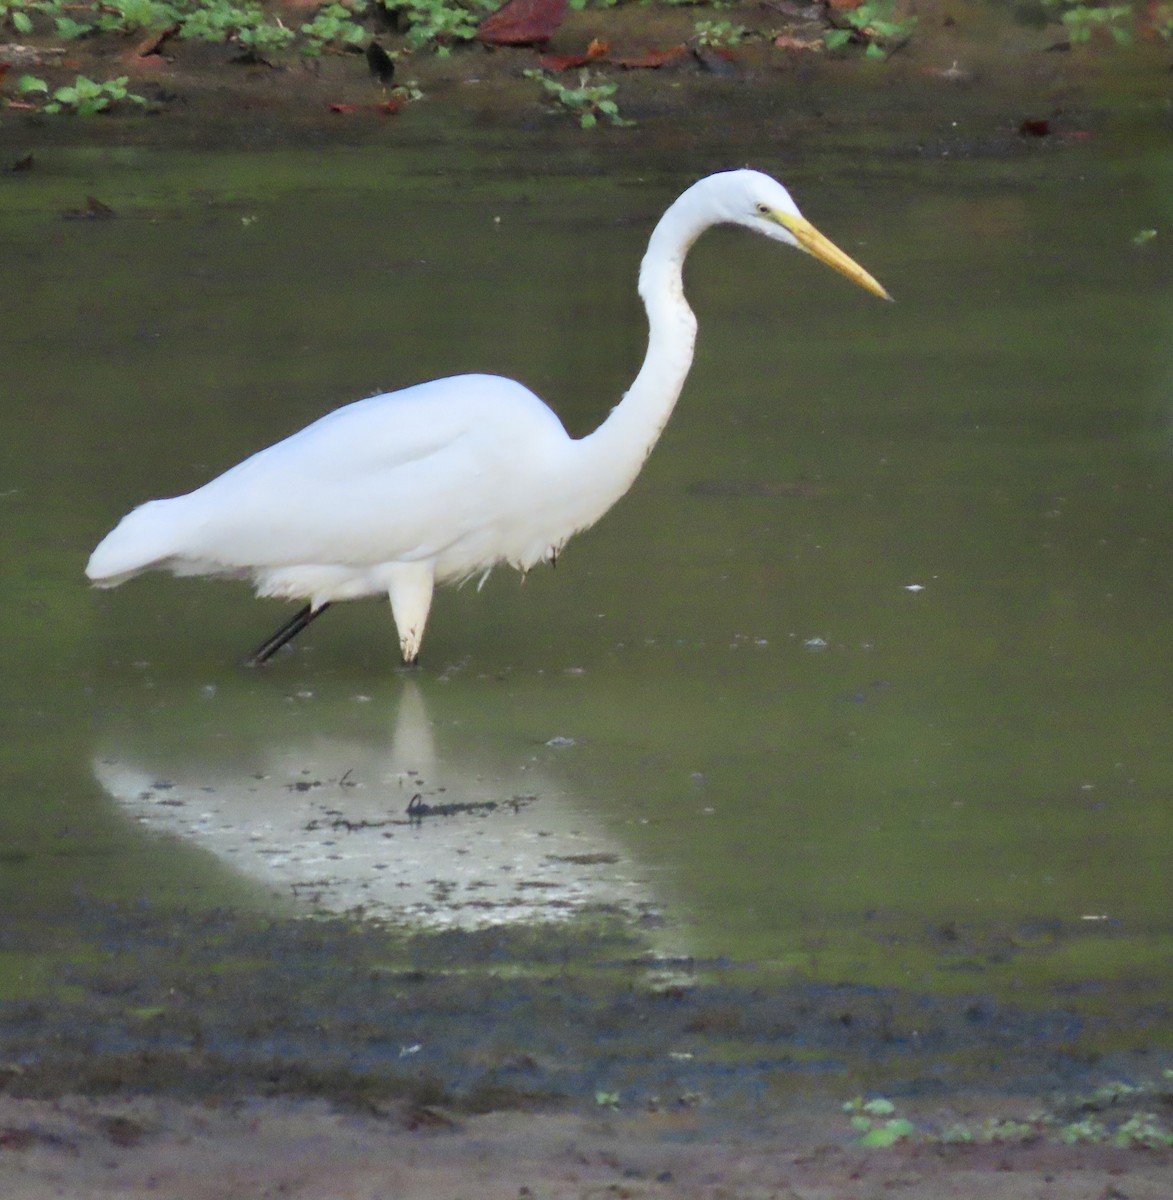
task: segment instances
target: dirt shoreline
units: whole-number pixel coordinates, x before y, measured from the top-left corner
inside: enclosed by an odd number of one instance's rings
[[[917,1200],[980,1196],[987,1200],[1165,1200],[1173,1187],[1173,1158],[1169,1153],[1055,1145],[909,1146],[870,1151],[843,1145],[842,1133],[817,1112],[753,1130],[706,1131],[691,1113],[626,1118],[501,1113],[469,1119],[425,1121],[400,1111],[381,1117],[338,1113],[321,1102],[249,1101],[213,1106],[154,1099],[29,1101],[0,1098],[0,1190],[8,1200],[143,1198],[164,1195],[173,1200],[235,1200],[247,1196],[366,1200],[397,1198],[503,1200],[584,1200],[607,1197],[659,1200],[862,1200],[891,1195]]]
[[[710,140],[789,139],[813,118],[816,137],[834,130],[842,113],[878,129],[939,130],[944,105],[954,112],[982,112],[992,133],[1031,140],[1086,128],[1089,111],[1163,98],[1173,51],[1164,41],[1144,40],[1129,48],[1066,45],[1061,25],[1027,24],[1008,12],[939,0],[921,0],[914,36],[885,62],[867,60],[859,47],[833,52],[821,50],[820,31],[830,26],[808,6],[742,3],[720,9],[720,18],[761,35],[719,57],[699,52],[689,41],[699,8],[629,6],[571,12],[546,49],[555,54],[577,54],[594,42],[607,44],[617,59],[655,49],[691,47],[656,69],[626,69],[615,64],[590,67],[594,81],[616,83],[619,111],[635,128],[578,129],[576,113],[564,110],[526,72],[540,67],[543,53],[535,48],[461,46],[444,58],[422,48],[407,55],[396,66],[396,83],[418,85],[423,97],[391,102],[358,50],[305,58],[291,52],[267,61],[248,60],[236,46],[167,39],[154,53],[140,53],[143,38],[108,34],[69,43],[0,31],[0,129],[0,145],[35,149],[60,144],[132,144],[213,148],[378,143],[511,134],[538,150],[582,148],[618,158],[671,147],[677,156]],[[92,118],[41,115],[18,94],[18,77],[37,74],[53,89],[82,74],[99,81],[126,74],[131,91],[146,98],[145,107],[126,104]],[[575,87],[581,72],[572,69],[550,76]],[[291,3],[283,17],[294,27],[306,12]],[[748,129],[730,130],[730,119]]]

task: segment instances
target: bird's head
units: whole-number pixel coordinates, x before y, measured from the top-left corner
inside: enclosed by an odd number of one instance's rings
[[[721,173],[702,180],[695,187],[703,191],[706,200],[712,205],[714,221],[739,225],[804,251],[877,296],[890,300],[890,295],[867,271],[836,246],[803,217],[786,188],[774,179],[760,172],[745,169]]]

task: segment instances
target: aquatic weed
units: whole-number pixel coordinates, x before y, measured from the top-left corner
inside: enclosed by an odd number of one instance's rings
[[[594,128],[602,117],[615,126],[632,126],[636,122],[621,118],[617,104],[613,97],[617,90],[617,84],[592,82],[588,71],[580,72],[578,88],[569,87],[546,75],[543,71],[530,69],[524,72],[525,77],[540,81],[557,105],[578,116],[580,126],[584,129]]]

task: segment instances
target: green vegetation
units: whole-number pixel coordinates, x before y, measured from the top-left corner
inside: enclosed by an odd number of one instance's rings
[[[910,39],[917,23],[916,17],[898,15],[896,0],[866,0],[856,8],[842,11],[838,14],[840,19],[846,22],[846,27],[828,30],[824,35],[824,42],[827,48],[833,50],[854,42],[866,45],[865,55],[872,58],[884,59]]]
[[[253,0],[79,0],[0,0],[0,27],[6,26],[26,37],[43,31],[68,41],[105,33],[127,35],[145,31],[173,30],[175,38],[234,44],[258,58],[295,47],[302,53],[310,56],[360,46],[369,36],[366,24],[381,8],[405,26],[408,49],[430,48],[440,55],[449,53],[453,45],[474,39],[479,21],[498,6],[497,0],[405,0],[327,0],[310,20],[292,29]]]
[[[865,1101],[859,1096],[843,1105],[843,1110],[850,1114],[851,1127],[859,1134],[859,1145],[871,1147],[887,1147],[909,1138],[917,1131],[912,1121],[895,1116],[895,1105],[884,1097]]]
[[[1167,41],[1173,39],[1173,0],[1161,0],[1151,3],[1129,3],[1099,4],[1087,3],[1083,0],[1041,0],[1045,13],[1062,24],[1072,45],[1110,41],[1121,46],[1131,45],[1140,35],[1155,35]]]
[[[1099,6],[1086,4],[1079,0],[1043,0],[1044,7],[1062,22],[1072,44],[1089,42],[1097,29],[1105,30],[1119,45],[1131,44],[1133,38],[1134,11],[1132,5],[1127,3]]]
[[[474,40],[479,22],[500,4],[495,0],[469,0],[468,7],[453,0],[384,0],[384,5],[389,12],[401,14],[407,22],[407,44],[414,50],[428,45],[439,55],[444,56],[450,53],[453,45]]]
[[[617,89],[617,84],[592,82],[589,71],[580,72],[578,88],[569,87],[539,70],[528,70],[524,73],[527,78],[539,80],[558,106],[577,116],[581,127],[587,129],[595,127],[601,118],[616,126],[630,126],[635,123],[621,117],[617,104],[613,97]]]
[[[358,14],[345,4],[331,2],[320,8],[312,21],[302,24],[299,31],[306,40],[302,46],[302,53],[311,56],[321,55],[327,47],[353,47],[363,44],[368,36],[364,27],[356,18]]]
[[[72,85],[63,86],[51,91],[45,80],[27,74],[18,81],[19,90],[25,98],[45,97],[44,103],[39,104],[40,111],[50,114],[66,113],[81,116],[91,116],[123,101],[141,105],[146,103],[144,98],[127,90],[128,76],[99,82],[78,75]]]
[[[17,33],[27,36],[34,31],[33,21],[24,0],[0,0],[0,29],[7,25]]]
[[[727,21],[719,21],[697,20],[694,25],[694,40],[698,46],[709,48],[727,48],[741,44],[750,36],[750,32],[743,26]]]
[[[285,52],[311,56],[358,51],[373,35],[387,36],[388,23],[397,31],[398,45],[392,58],[427,51],[442,57],[475,40],[481,20],[500,6],[500,0],[325,0],[299,24],[288,25],[260,0],[0,0],[0,29],[22,37],[51,37],[65,42],[104,36],[158,35],[159,39],[194,40],[237,47],[242,61],[264,62]],[[1062,26],[1071,44],[1125,45],[1142,36],[1173,40],[1173,0],[1136,0],[1099,4],[1078,0],[1038,0],[1037,14]],[[822,34],[827,50],[861,46],[867,57],[883,61],[910,40],[918,23],[904,0],[865,0],[856,7],[829,13],[833,25]],[[625,126],[614,98],[617,85],[581,77],[576,88],[536,71],[525,73],[540,80],[556,106],[575,115],[585,129],[603,122]],[[83,79],[66,88],[27,91],[24,96],[46,95],[44,110],[81,113],[101,110],[119,102],[141,103],[116,79],[100,84]],[[693,22],[692,45],[704,49],[725,50],[774,33],[709,16]],[[640,0],[644,3],[670,7],[688,5],[711,14],[728,6],[729,0]],[[609,8],[620,0],[571,0],[572,8]]]
[[[906,1141],[927,1144],[967,1145],[1018,1144],[1047,1141],[1070,1145],[1103,1145],[1126,1149],[1165,1149],[1173,1147],[1173,1131],[1167,1115],[1173,1096],[1173,1070],[1165,1069],[1160,1084],[1136,1085],[1112,1081],[1089,1094],[1059,1101],[1051,1111],[1033,1113],[1023,1119],[992,1117],[975,1124],[959,1122],[935,1132],[896,1115],[894,1102],[882,1097],[869,1100],[857,1097],[843,1105],[861,1146],[883,1147]],[[1165,1115],[1159,1115],[1151,1110],[1160,1109]]]

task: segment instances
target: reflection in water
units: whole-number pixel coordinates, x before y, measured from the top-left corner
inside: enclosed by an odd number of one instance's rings
[[[602,906],[630,916],[646,916],[654,908],[646,881],[619,845],[538,765],[508,769],[467,745],[438,756],[424,699],[411,681],[403,690],[390,743],[378,738],[278,735],[257,747],[250,766],[227,762],[219,742],[207,737],[180,761],[161,762],[159,751],[133,744],[104,749],[93,758],[93,772],[104,789],[145,829],[190,840],[280,896],[314,912],[352,912],[432,927],[473,927],[499,923],[557,919]]]

